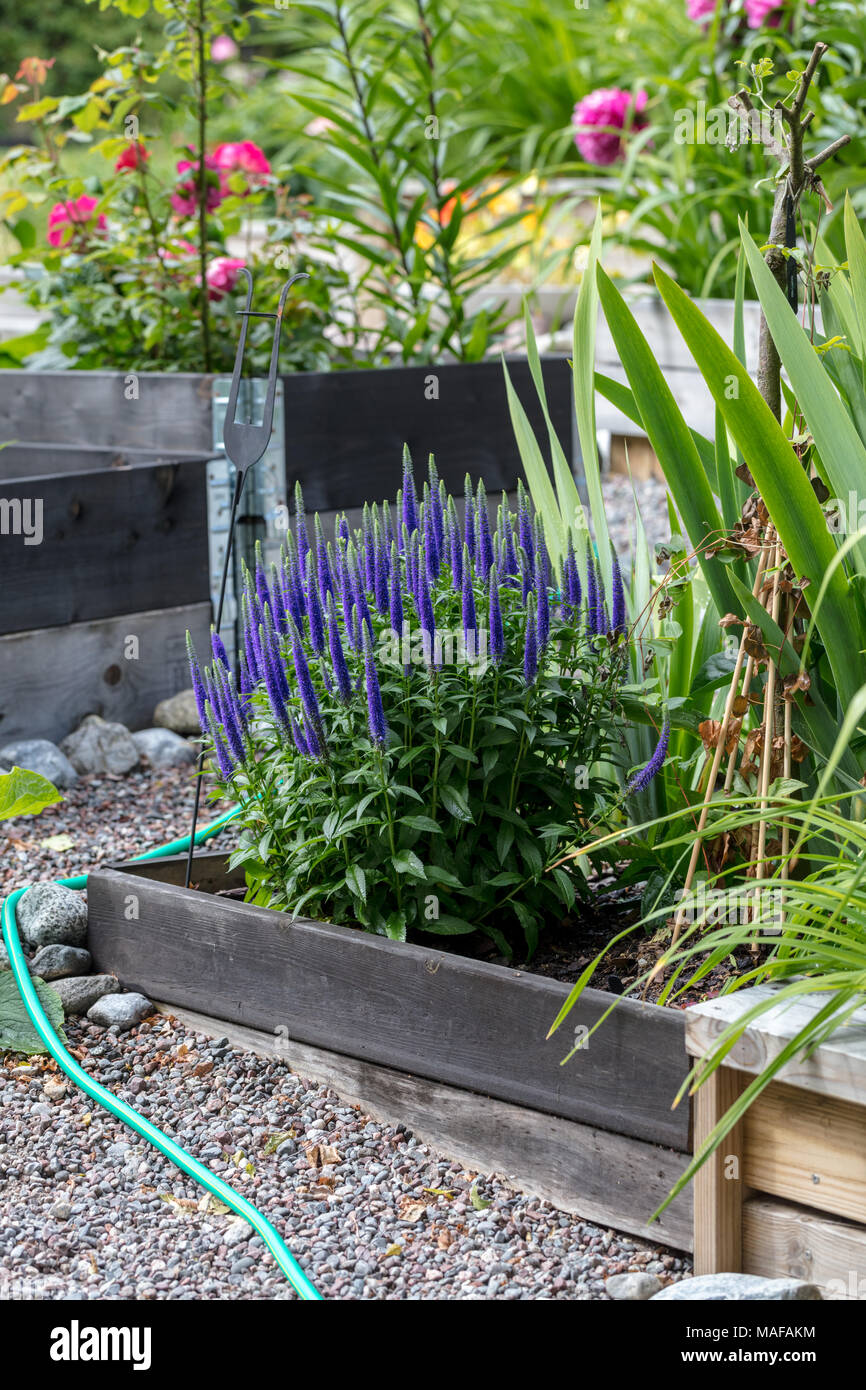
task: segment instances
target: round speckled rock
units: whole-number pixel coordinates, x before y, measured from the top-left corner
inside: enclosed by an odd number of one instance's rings
[[[96,714],[85,717],[79,727],[62,742],[61,748],[79,774],[107,773],[117,775],[128,773],[138,765],[140,760],[139,753],[129,731],[123,724],[106,721]]]
[[[16,908],[17,923],[24,942],[34,948],[55,944],[79,946],[85,942],[87,931],[87,907],[81,895],[57,883],[35,884],[24,893]]]
[[[647,1301],[662,1290],[662,1283],[655,1275],[643,1272],[628,1272],[611,1276],[605,1282],[605,1288],[610,1298],[616,1301]]]
[[[81,1015],[87,1013],[102,997],[114,993],[118,988],[118,980],[112,975],[88,975],[90,976],[64,978],[55,981],[52,987],[61,999],[66,1016]]]
[[[168,728],[152,728],[133,733],[132,738],[140,754],[156,770],[194,762],[196,757],[194,749],[187,740]]]
[[[30,973],[40,978],[47,983],[68,977],[87,975],[92,969],[92,959],[89,952],[84,948],[65,945],[54,944],[41,947],[29,964]]]
[[[115,1027],[122,1031],[132,1028],[154,1011],[154,1006],[146,997],[138,993],[115,993],[106,993],[86,1011],[90,1022],[106,1028]]]
[[[67,757],[54,743],[44,739],[19,739],[0,748],[0,770],[8,770],[15,766],[40,774],[60,789],[71,787],[78,779],[78,774]]]

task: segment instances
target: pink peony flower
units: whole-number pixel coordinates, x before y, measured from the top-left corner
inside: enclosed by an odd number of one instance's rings
[[[107,228],[107,220],[103,213],[94,218],[94,212],[97,206],[97,198],[82,194],[78,199],[55,204],[49,213],[47,237],[48,243],[55,248],[69,243],[78,230],[85,235],[94,231],[103,233]]]
[[[209,266],[206,273],[206,280],[208,288],[208,299],[213,300],[219,300],[232,291],[237,283],[239,273],[245,266],[244,260],[227,257],[217,257]]]
[[[778,27],[781,16],[784,0],[745,0],[744,8],[749,29],[759,29],[765,24],[769,27]],[[814,5],[817,0],[808,0],[808,3]]]
[[[225,143],[217,146],[212,157],[217,168],[223,173],[227,174],[240,171],[250,176],[266,176],[270,174],[271,167],[263,151],[253,142],[248,140],[236,143]]]
[[[172,208],[179,216],[194,217],[198,209],[198,181],[199,161],[180,160],[177,165],[178,175],[192,170],[194,177],[188,180],[178,182],[170,198]],[[208,212],[215,210],[221,203],[224,195],[219,176],[207,179],[206,192],[206,208]],[[213,155],[209,155],[205,157],[205,170],[218,171]]]
[[[214,62],[225,62],[237,57],[240,51],[234,40],[228,35],[219,35],[213,41],[211,47],[211,57]]]
[[[128,144],[117,159],[114,167],[116,172],[127,170],[133,171],[139,168],[150,157],[142,142],[137,141]]]
[[[624,142],[620,132],[643,129],[647,123],[641,116],[648,100],[646,92],[640,91],[633,100],[631,93],[617,88],[600,88],[589,94],[575,105],[572,121],[575,131],[575,142],[583,158],[589,163],[609,166],[624,154]]]
[[[687,0],[687,15],[689,19],[696,21],[700,21],[713,15],[716,7],[716,0]]]

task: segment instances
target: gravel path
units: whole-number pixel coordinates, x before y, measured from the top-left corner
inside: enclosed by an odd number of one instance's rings
[[[224,1176],[272,1220],[324,1296],[345,1299],[605,1299],[604,1278],[616,1272],[649,1271],[666,1283],[688,1271],[687,1261],[635,1239],[606,1230],[516,1193],[495,1177],[468,1173],[404,1132],[374,1122],[331,1092],[292,1074],[284,1063],[241,1053],[160,1017],[119,1038],[85,1023],[69,1026],[68,1037],[87,1069]],[[0,1076],[0,1167],[6,1170],[0,1193],[0,1297],[63,1299],[283,1299],[296,1297],[260,1241],[245,1223],[226,1213],[163,1158],[73,1088],[43,1059],[18,1067],[8,1061]]]
[[[271,1219],[324,1296],[343,1299],[606,1299],[604,1279],[617,1272],[648,1271],[666,1283],[689,1272],[689,1261],[657,1246],[597,1226],[513,1191],[495,1176],[465,1172],[402,1129],[384,1127],[324,1088],[290,1073],[284,1061],[264,1059],[190,1032],[176,1022],[159,1016],[120,1036],[78,1021],[67,1026],[67,1037],[86,1069],[231,1182]],[[258,1237],[142,1141],[71,1086],[50,1060],[4,1058],[0,1067],[0,1299],[290,1299],[296,1297]],[[37,819],[19,819],[0,827],[0,895],[24,883],[81,873],[99,864],[120,861],[187,832],[192,803],[193,775],[187,767],[167,772],[84,778]],[[612,536],[624,554],[630,542],[632,505],[629,481],[613,477],[605,485]],[[667,538],[663,487],[651,480],[639,485],[643,514],[652,542]],[[58,851],[44,842],[62,833],[73,846]],[[212,820],[223,807],[204,804],[200,823]],[[211,843],[229,844],[229,828]]]

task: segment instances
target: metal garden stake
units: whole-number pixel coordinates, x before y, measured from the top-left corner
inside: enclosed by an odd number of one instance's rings
[[[252,274],[245,266],[241,272],[247,279],[247,292],[245,308],[237,312],[242,321],[225,418],[223,437],[227,457],[235,467],[235,480],[215,623],[216,632],[220,632],[236,520],[240,500],[247,474],[266,452],[271,435],[275,398],[282,320],[286,299],[291,286],[297,281],[308,276],[302,272],[294,275],[282,287],[276,312],[253,311],[251,307],[253,288]],[[269,318],[275,320],[266,392],[261,421],[257,424],[237,419],[238,401],[242,376],[248,323],[251,317]],[[196,829],[200,803],[202,773],[205,754],[203,749],[198,761],[195,798],[184,886],[190,888]]]

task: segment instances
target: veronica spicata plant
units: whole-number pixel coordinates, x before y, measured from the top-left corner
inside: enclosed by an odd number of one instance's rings
[[[492,529],[483,485],[468,486],[460,510],[439,479],[432,459],[420,499],[407,453],[397,505],[365,506],[362,527],[352,532],[343,516],[327,541],[318,516],[309,525],[300,496],[280,565],[246,574],[242,650],[233,671],[216,635],[210,665],[202,669],[191,648],[193,682],[219,788],[243,801],[241,841],[231,860],[245,867],[251,901],[366,928],[402,941],[410,930],[455,935],[481,930],[510,955],[517,930],[531,955],[543,924],[571,909],[581,879],[553,865],[586,824],[608,808],[612,785],[608,765],[622,752],[618,690],[628,666],[628,639],[617,563],[608,595],[592,548],[579,558],[570,546],[560,567],[553,564],[540,522],[522,488],[515,515],[504,497]]]

